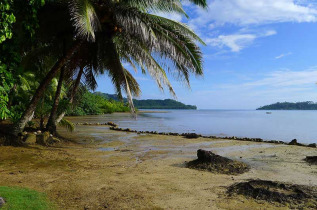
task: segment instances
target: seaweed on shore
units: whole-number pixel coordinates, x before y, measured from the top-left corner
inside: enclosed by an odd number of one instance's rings
[[[252,198],[258,200],[264,200],[270,202],[276,202],[289,207],[299,209],[305,208],[312,209],[317,209],[317,188],[315,187],[299,185],[285,184],[287,183],[269,181],[265,180],[251,180],[249,181],[235,184],[229,187],[227,192],[231,197],[235,194],[243,195],[249,198]]]
[[[250,168],[248,165],[242,162],[238,161],[232,160],[228,158],[217,155],[209,151],[204,151],[206,150],[199,149],[197,152],[198,159],[188,162],[187,165],[188,168],[203,170],[207,170],[207,171],[225,174],[229,174],[234,175],[241,174],[249,170]]]
[[[304,160],[309,163],[312,164],[317,165],[317,156],[306,156],[306,158]]]

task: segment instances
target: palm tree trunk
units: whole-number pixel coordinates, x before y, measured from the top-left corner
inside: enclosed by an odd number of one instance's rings
[[[83,41],[76,41],[73,45],[63,57],[58,60],[45,77],[40,84],[32,98],[32,99],[22,116],[18,123],[15,124],[13,128],[12,135],[17,136],[23,131],[25,126],[36,107],[39,101],[43,95],[45,90],[50,83],[51,81],[56,75],[61,68],[68,61],[81,45]]]
[[[77,91],[80,83],[81,78],[83,73],[84,67],[80,67],[79,73],[78,74],[73,88],[70,96],[69,104],[72,104]],[[66,113],[64,110],[57,118],[56,120],[56,124],[57,124],[62,120]]]
[[[62,67],[61,70],[59,79],[57,88],[56,90],[53,104],[50,116],[49,117],[46,127],[46,128],[51,134],[55,135],[56,133],[56,120],[57,110],[60,98],[62,87],[62,85],[64,78],[65,67]]]

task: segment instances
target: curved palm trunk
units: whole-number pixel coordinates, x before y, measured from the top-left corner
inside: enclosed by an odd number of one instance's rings
[[[70,97],[69,103],[72,104],[77,91],[79,86],[80,82],[83,72],[84,68],[82,66],[80,69],[77,77],[72,91]],[[56,125],[62,120],[66,113],[64,110],[57,118],[55,123]]]
[[[60,96],[62,88],[62,85],[64,78],[65,67],[62,67],[61,70],[59,79],[57,88],[56,90],[53,104],[50,116],[47,123],[46,128],[49,132],[55,135],[56,133],[56,118],[58,105],[60,100]]]
[[[73,45],[63,57],[58,60],[45,77],[40,84],[32,98],[32,99],[22,116],[18,123],[14,125],[12,133],[14,136],[18,136],[24,129],[26,124],[29,120],[30,117],[36,108],[37,105],[39,101],[43,95],[45,90],[50,83],[51,81],[56,75],[61,68],[72,56],[75,51],[81,46],[82,42],[83,41],[76,41]]]

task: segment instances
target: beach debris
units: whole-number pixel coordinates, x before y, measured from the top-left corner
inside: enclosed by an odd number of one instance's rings
[[[5,201],[3,197],[0,197],[0,209],[5,203]]]
[[[233,174],[231,175],[241,174],[249,170],[250,168],[248,165],[242,162],[229,159],[229,158],[224,157],[215,154],[210,151],[200,149],[197,151],[197,155],[198,159],[191,161],[186,164],[188,168],[196,169],[201,170],[206,170],[212,172],[226,174]]]
[[[305,208],[310,209],[317,209],[317,187],[298,185],[294,185],[280,182],[276,182],[264,180],[249,180],[251,181],[238,183],[230,186],[227,192],[231,197],[235,194],[243,195],[249,198],[252,198],[258,200],[264,200],[270,202],[276,202],[281,204],[286,205],[292,209],[294,208],[299,209]]]
[[[312,164],[316,164],[317,166],[317,156],[306,156],[306,158],[304,160],[309,163]]]

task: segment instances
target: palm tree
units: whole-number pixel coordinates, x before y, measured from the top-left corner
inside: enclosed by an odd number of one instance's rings
[[[84,79],[84,86],[91,90],[95,90],[97,86],[96,78],[101,74],[108,73],[108,75],[111,79],[116,89],[117,94],[120,96],[122,95],[121,91],[126,89],[126,82],[130,88],[130,91],[133,96],[139,96],[140,92],[139,84],[127,70],[124,70],[126,77],[121,77],[112,73],[110,68],[105,68],[104,63],[100,60],[110,60],[106,58],[101,59],[98,57],[98,53],[93,52],[98,52],[96,43],[84,43],[80,51],[75,54],[73,58],[66,67],[67,69],[67,73],[66,77],[69,80],[65,83],[73,84],[70,90],[69,99],[68,104],[72,104],[78,89],[82,75]],[[66,112],[65,110],[59,113],[57,117],[57,106],[54,113],[52,112],[46,127],[50,132],[55,133],[56,131],[56,126],[63,118]],[[75,81],[73,81],[73,77],[77,77]],[[56,96],[60,95],[56,91]],[[55,99],[54,104],[55,106],[56,101]],[[61,78],[59,82],[62,82]],[[51,115],[55,114],[55,116]]]
[[[134,67],[142,69],[143,73],[148,72],[156,80],[159,87],[162,88],[165,84],[173,95],[175,94],[172,87],[167,78],[165,69],[174,74],[189,85],[189,74],[192,73],[202,75],[202,59],[200,50],[195,41],[203,42],[188,27],[183,24],[151,14],[151,13],[160,11],[169,12],[177,12],[186,15],[179,0],[130,0],[114,1],[92,0],[74,0],[69,4],[68,1],[62,1],[57,6],[56,1],[48,1],[46,9],[51,10],[56,7],[63,14],[62,23],[57,23],[53,26],[66,25],[67,17],[69,17],[75,28],[76,33],[72,33],[75,40],[64,56],[61,56],[42,81],[34,95],[28,107],[15,127],[14,134],[16,135],[23,130],[27,121],[34,110],[46,87],[64,65],[68,63],[76,52],[81,50],[82,43],[95,43],[98,47],[98,54],[96,57],[104,69],[108,69],[113,78],[121,78],[117,81],[125,81],[124,88],[127,93],[132,110],[133,108],[131,89],[127,81],[128,75],[127,71],[120,62],[124,61],[128,62]],[[206,7],[206,0],[191,0],[195,4]],[[117,83],[116,87],[122,87],[122,83]],[[69,5],[70,5],[70,13],[64,12],[68,10]],[[65,31],[71,31],[69,27]]]

